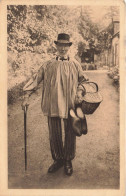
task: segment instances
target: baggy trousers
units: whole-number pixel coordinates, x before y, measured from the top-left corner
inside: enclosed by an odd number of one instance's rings
[[[50,144],[51,152],[53,160],[60,160],[58,159],[70,160],[74,159],[75,155],[76,141],[76,137],[71,127],[70,121],[68,117],[68,119],[63,119],[64,127],[65,136],[64,141],[64,146],[63,144],[62,137],[62,133],[61,118],[57,117],[48,117],[48,121],[49,133]]]

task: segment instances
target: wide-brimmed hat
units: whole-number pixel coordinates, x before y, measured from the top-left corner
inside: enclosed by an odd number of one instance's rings
[[[57,41],[55,41],[53,42],[57,45],[58,44],[65,44],[71,46],[72,44],[72,42],[70,42],[70,36],[69,35],[64,33],[62,33],[58,34],[58,36]]]

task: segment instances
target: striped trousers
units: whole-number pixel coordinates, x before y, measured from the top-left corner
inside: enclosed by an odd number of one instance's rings
[[[68,117],[68,119],[63,119],[64,127],[65,136],[64,140],[64,144],[63,145],[62,135],[63,135],[62,133],[61,118],[57,117],[48,117],[48,121],[49,133],[50,144],[51,152],[53,160],[63,159],[66,160],[70,160],[74,159],[75,155],[76,141],[76,137],[71,127],[70,121]]]

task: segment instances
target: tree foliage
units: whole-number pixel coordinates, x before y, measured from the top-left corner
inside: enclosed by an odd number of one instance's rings
[[[54,43],[54,40],[57,39],[57,34],[63,32],[70,34],[73,40],[72,50],[76,55],[77,51],[80,58],[82,54],[86,49],[91,49],[96,53],[100,53],[101,51],[110,47],[112,31],[111,32],[111,27],[104,29],[100,30],[99,24],[92,22],[91,15],[92,15],[92,11],[90,6],[76,6],[54,5],[7,5],[7,30],[8,36],[7,40],[8,54],[8,61],[9,67],[8,69],[9,87],[18,83],[30,74],[31,70],[36,71],[46,57],[50,55],[53,55],[56,51]],[[119,9],[112,8],[108,9],[108,15],[110,19],[113,15],[115,16]]]
[[[106,49],[110,47],[110,41],[111,33],[109,28],[101,32],[98,24],[92,22],[91,17],[91,8],[88,6],[83,7],[81,6],[69,6],[57,5],[59,6],[51,5],[36,5],[32,6],[20,5],[8,5],[7,21],[8,43],[8,50],[16,51],[20,52],[24,51],[28,51],[41,53],[45,53],[48,51],[53,51],[54,46],[53,45],[53,41],[56,37],[58,33],[62,32],[66,32],[70,34],[74,40],[74,45],[76,49],[78,45],[78,49],[81,53],[82,48],[89,47],[90,49],[94,49],[96,53],[101,50]],[[118,14],[118,9],[111,6],[108,11],[107,15],[104,16],[110,18]],[[83,46],[81,49],[80,45],[80,41]]]
[[[22,5],[18,6],[14,5],[9,5],[8,8],[8,13],[7,17],[8,27],[7,25],[8,33],[8,50],[12,50],[20,52],[30,50],[28,51],[35,52],[39,52],[41,53],[48,50],[49,42],[52,47],[53,43],[53,42],[59,32],[67,32],[71,34],[76,29],[77,30],[75,23],[77,21],[72,21],[72,17],[71,12],[72,8],[68,8],[67,6],[57,6],[51,5],[53,6],[41,5],[28,6]]]
[[[107,27],[102,26],[98,23],[96,23],[92,22],[91,17],[91,10],[89,6],[82,8],[82,11],[80,17],[80,21],[78,26],[79,30],[79,33],[82,35],[83,39],[87,41],[88,43],[88,48],[92,50],[97,54],[103,52],[104,50],[108,50],[111,48],[111,44],[113,32],[113,26],[112,21],[115,17],[119,19],[119,7],[115,6],[105,7],[106,9],[106,13],[102,19],[102,25],[104,20],[105,21],[107,20],[108,24]],[[79,53],[80,56],[85,47],[85,41],[82,41],[82,43],[78,45]],[[90,11],[90,15],[89,13]],[[102,27],[102,31],[101,29]]]

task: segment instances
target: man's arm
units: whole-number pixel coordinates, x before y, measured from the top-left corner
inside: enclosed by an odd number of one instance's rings
[[[22,105],[22,109],[23,108],[27,105],[28,105],[29,99],[29,97],[33,92],[34,91],[36,90],[39,84],[44,78],[44,69],[42,65],[38,71],[38,73],[33,75],[32,77],[26,84],[23,88],[24,93],[24,97]]]
[[[26,84],[23,88],[23,90],[24,92],[31,91],[35,90],[40,82],[43,80],[44,76],[44,69],[42,65],[38,71],[38,73],[33,75],[32,77]]]
[[[79,62],[75,60],[77,66],[78,72],[78,84],[75,100],[75,104],[78,104],[82,102],[82,99],[85,94],[85,90],[83,86],[83,83],[89,80],[89,79],[86,75],[84,71],[83,71],[81,66]]]
[[[78,68],[78,83],[80,84],[85,81],[88,81],[89,79],[85,73],[82,69],[82,68],[79,62],[75,60]]]

